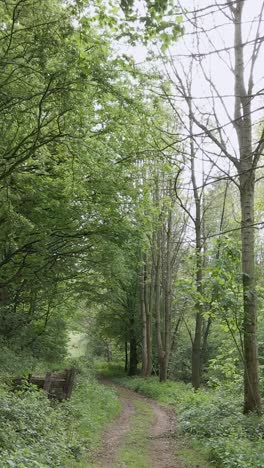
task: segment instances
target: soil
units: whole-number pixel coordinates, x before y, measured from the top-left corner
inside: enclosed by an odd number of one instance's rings
[[[146,442],[149,446],[150,460],[150,468],[184,468],[184,465],[175,457],[175,440],[172,439],[172,435],[175,431],[175,415],[169,414],[169,410],[159,405],[154,401],[138,394],[132,391],[122,387],[107,380],[102,380],[102,384],[114,386],[122,404],[122,411],[120,415],[109,427],[104,434],[103,439],[102,452],[98,453],[96,459],[96,465],[102,468],[116,468],[120,466],[117,460],[117,456],[125,438],[131,429],[131,420],[135,412],[135,400],[141,400],[147,405],[151,407],[155,417],[154,423],[150,430],[149,434],[146,434]]]

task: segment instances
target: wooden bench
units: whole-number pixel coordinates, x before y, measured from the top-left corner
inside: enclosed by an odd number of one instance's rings
[[[34,375],[30,374],[26,380],[27,382],[37,386],[38,388],[46,391],[50,399],[62,400],[69,399],[71,396],[74,384],[76,372],[77,371],[73,368],[67,369],[61,372],[47,372],[45,376],[41,375]],[[19,378],[13,380],[14,388],[18,388],[22,383],[25,379]]]

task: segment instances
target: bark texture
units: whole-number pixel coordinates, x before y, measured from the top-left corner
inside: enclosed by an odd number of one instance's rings
[[[256,313],[255,264],[254,208],[255,167],[259,159],[259,154],[254,154],[252,144],[252,112],[251,105],[252,101],[254,58],[254,55],[252,59],[251,73],[247,88],[245,82],[245,71],[243,51],[242,26],[242,15],[244,2],[238,0],[234,6],[230,6],[234,19],[235,69],[235,118],[234,123],[237,134],[239,146],[240,160],[237,165],[240,177],[241,230],[242,252],[243,300],[244,312],[243,326],[244,340],[244,412],[260,411],[260,400],[258,370],[257,344],[256,337]]]

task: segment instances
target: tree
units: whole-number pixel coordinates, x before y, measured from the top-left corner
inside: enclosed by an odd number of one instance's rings
[[[233,2],[228,2],[218,11],[216,7],[216,13],[222,12],[234,29],[234,41],[232,46],[218,49],[206,31],[205,27],[201,23],[200,34],[204,34],[211,48],[209,53],[217,56],[228,68],[234,83],[234,116],[230,114],[228,100],[219,89],[204,59],[208,54],[201,50],[198,19],[199,13],[195,11],[190,13],[193,19],[194,29],[197,39],[195,43],[196,50],[191,56],[191,60],[196,59],[196,69],[201,71],[204,82],[211,97],[207,99],[210,107],[206,112],[193,95],[189,95],[184,73],[179,72],[181,68],[173,66],[173,71],[176,83],[176,88],[187,104],[192,102],[193,109],[190,114],[190,118],[197,129],[193,135],[188,134],[191,139],[197,138],[198,132],[202,132],[210,144],[204,151],[209,159],[218,167],[218,160],[214,158],[214,154],[219,158],[225,158],[231,162],[237,171],[238,181],[235,175],[232,179],[239,186],[240,194],[241,220],[242,261],[241,265],[244,296],[243,302],[244,312],[243,328],[244,334],[244,412],[260,411],[256,334],[256,311],[254,233],[254,199],[255,173],[258,167],[258,163],[263,150],[263,134],[254,144],[253,119],[253,103],[259,93],[253,89],[256,64],[261,49],[260,30],[264,6],[260,10],[255,31],[255,37],[247,43],[251,46],[249,74],[245,71],[245,44],[242,34],[243,20],[242,16],[243,10],[248,2],[238,0]],[[231,126],[236,131],[238,147],[236,151],[227,131],[227,126]],[[220,105],[228,123],[222,124],[219,109]],[[209,5],[208,9],[214,11],[216,6]],[[186,19],[190,19],[187,12]],[[224,54],[228,57],[227,61]]]
[[[69,296],[97,296],[98,301],[103,288],[104,258],[110,247],[124,242],[129,231],[129,222],[126,216],[131,210],[133,189],[127,169],[128,163],[120,164],[124,153],[131,158],[131,141],[135,139],[132,130],[142,105],[133,102],[136,76],[126,62],[112,56],[108,40],[100,36],[95,25],[74,16],[71,8],[56,1],[36,2],[25,0],[0,5],[4,21],[1,30],[0,65],[3,72],[0,79],[1,99],[1,142],[0,177],[2,182],[0,219],[2,228],[0,236],[1,332],[5,338],[16,341],[18,346],[37,349],[37,341],[43,340],[51,322],[58,318],[64,319],[74,311]],[[64,295],[64,307],[58,307]],[[65,283],[69,292],[66,296]]]

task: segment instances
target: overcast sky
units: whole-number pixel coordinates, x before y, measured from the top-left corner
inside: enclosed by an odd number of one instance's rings
[[[184,77],[184,72],[188,71],[192,54],[204,54],[202,65],[207,76],[211,78],[219,94],[223,99],[222,103],[216,92],[214,102],[210,97],[212,90],[206,81],[199,61],[195,61],[192,83],[192,94],[196,97],[197,116],[201,110],[201,120],[215,106],[220,124],[225,127],[225,138],[229,140],[229,149],[238,156],[238,148],[236,134],[231,121],[234,115],[234,76],[230,68],[234,62],[234,27],[230,18],[231,14],[225,0],[180,0],[180,4],[184,6],[185,12],[183,19],[185,35],[168,51],[173,58],[173,64],[176,70]],[[245,60],[245,74],[247,80],[250,67],[253,48],[258,28],[259,37],[264,37],[264,20],[262,11],[264,0],[245,0],[243,15],[243,42],[248,44],[244,46]],[[263,97],[264,89],[264,41],[259,54],[254,75],[254,92],[262,92],[261,96],[253,100],[253,119],[255,126],[254,130],[255,138],[258,138],[260,123],[263,119],[264,101]],[[201,162],[204,157],[199,149],[196,154],[198,158],[196,165],[196,172],[198,184],[202,183],[202,171],[209,172],[210,164]],[[137,62],[143,62],[146,57],[146,48],[136,47],[133,54]],[[175,88],[175,106],[182,110],[183,115],[186,110],[186,105]],[[229,163],[226,158],[221,158],[217,160],[220,168],[229,172]],[[166,70],[173,80],[177,81],[174,75],[173,66],[167,66]],[[210,144],[203,143],[203,147],[213,152],[220,152]],[[198,31],[199,39],[197,43],[197,36],[193,33]],[[236,172],[235,168],[231,167],[232,175]],[[182,127],[183,138],[186,132]],[[200,134],[200,129],[196,128],[196,132]],[[197,15],[192,12],[198,10]],[[216,54],[215,50],[222,51]]]

